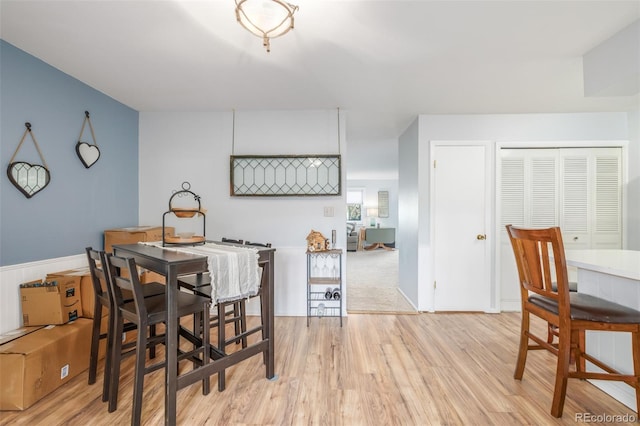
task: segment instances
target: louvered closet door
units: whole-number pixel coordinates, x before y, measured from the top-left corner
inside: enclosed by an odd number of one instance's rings
[[[590,149],[582,149],[576,148],[559,150],[560,160],[560,180],[562,187],[560,204],[561,210],[559,225],[562,231],[563,239],[566,249],[586,249],[591,246],[590,225],[591,197],[590,197],[592,182],[590,178],[594,173],[590,159]]]
[[[561,180],[562,184],[560,224],[566,249],[599,248],[621,248],[622,236],[621,211],[622,203],[621,160],[621,148],[585,148],[583,149],[559,149],[561,161]]]
[[[558,186],[557,182],[558,168],[558,154],[556,149],[502,149],[502,176],[501,180],[502,214],[502,227],[508,224],[519,226],[543,227],[556,225],[558,219]],[[502,233],[506,238],[506,232],[504,228]]]
[[[620,148],[612,148],[608,149],[602,148],[596,154],[594,159],[596,170],[593,213],[595,218],[595,223],[592,229],[591,240],[591,248],[599,248],[618,249],[622,248],[622,169],[621,165],[622,157]]]
[[[502,159],[501,190],[501,237],[500,241],[501,271],[501,299],[505,308],[509,310],[516,309],[520,304],[520,298],[517,271],[511,245],[504,226],[508,224],[525,227],[542,227],[553,226],[557,223],[559,211],[558,204],[558,154],[557,149],[502,149],[501,154]]]
[[[621,148],[553,148],[549,149],[501,149],[502,164],[501,181],[501,293],[503,309],[510,309],[520,304],[517,272],[511,247],[504,226],[510,223],[517,226],[536,227],[561,226],[565,248],[569,249],[608,248],[620,248],[622,240],[621,217],[622,194],[621,187]]]

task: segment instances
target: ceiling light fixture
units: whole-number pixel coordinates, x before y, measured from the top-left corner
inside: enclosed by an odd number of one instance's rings
[[[263,39],[263,45],[269,53],[270,51],[270,39],[282,36],[294,28],[294,13],[298,10],[298,6],[293,5],[280,0],[235,0],[236,4],[236,17],[238,22],[251,33]]]

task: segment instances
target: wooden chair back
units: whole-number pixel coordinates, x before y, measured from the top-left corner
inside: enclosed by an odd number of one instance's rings
[[[506,227],[514,253],[519,277],[522,301],[526,301],[531,293],[535,293],[543,297],[554,300],[558,305],[561,313],[569,314],[570,292],[563,241],[560,228],[556,227],[541,229],[523,229],[508,224]]]

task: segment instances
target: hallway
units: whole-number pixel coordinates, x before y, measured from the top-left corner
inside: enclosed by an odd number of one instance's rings
[[[370,251],[347,252],[346,280],[347,284],[347,310],[348,314],[357,313],[380,313],[413,314],[417,313],[398,288],[398,254],[398,250],[389,251],[381,249]]]

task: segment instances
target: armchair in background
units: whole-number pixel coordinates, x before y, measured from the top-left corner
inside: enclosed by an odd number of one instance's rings
[[[357,228],[356,230],[356,224],[354,223],[347,222],[346,226],[347,236],[347,251],[357,251],[359,240],[359,233]]]

